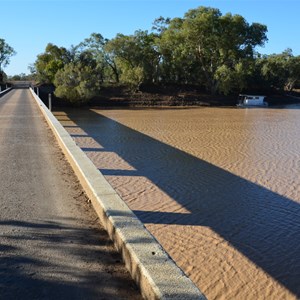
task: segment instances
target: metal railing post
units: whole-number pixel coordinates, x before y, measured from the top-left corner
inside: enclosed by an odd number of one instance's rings
[[[51,112],[52,109],[52,96],[50,92],[48,95],[48,107]]]

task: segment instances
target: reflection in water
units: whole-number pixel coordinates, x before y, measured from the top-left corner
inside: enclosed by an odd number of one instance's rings
[[[299,131],[300,125],[299,110],[279,109],[236,109],[198,108],[194,109],[119,110],[79,111],[73,110],[57,113],[57,117],[117,191],[178,264],[210,299],[256,299],[260,298],[277,299],[300,297],[300,179],[299,175],[300,161],[299,150],[300,146]]]

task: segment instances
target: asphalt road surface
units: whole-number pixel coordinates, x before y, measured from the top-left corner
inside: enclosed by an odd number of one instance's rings
[[[89,201],[84,194],[78,181],[57,144],[51,132],[43,118],[28,89],[19,89],[12,91],[0,98],[0,299],[128,299],[141,299],[140,294],[103,228],[99,223]]]

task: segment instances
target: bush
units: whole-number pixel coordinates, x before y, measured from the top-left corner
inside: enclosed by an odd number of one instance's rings
[[[63,98],[74,104],[83,104],[87,102],[99,93],[100,89],[100,82],[97,73],[89,66],[85,66],[80,63],[72,63],[65,65],[65,67],[57,72],[55,76],[54,83],[56,87],[55,94],[58,97]]]

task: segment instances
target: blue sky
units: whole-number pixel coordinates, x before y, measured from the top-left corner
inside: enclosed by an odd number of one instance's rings
[[[300,55],[300,42],[299,38],[300,26],[300,0],[213,0],[209,1],[177,0],[94,0],[0,0],[0,38],[4,38],[16,51],[17,55],[11,58],[11,63],[4,71],[10,75],[25,73],[29,73],[28,65],[34,62],[38,54],[43,52],[48,42],[67,48],[71,45],[77,44],[94,32],[100,33],[106,38],[113,38],[117,33],[132,34],[136,29],[150,30],[154,19],[160,16],[167,17],[181,17],[190,9],[202,6],[208,6],[220,9],[223,14],[229,12],[242,15],[249,23],[258,22],[267,25],[269,42],[262,48],[258,49],[260,53],[280,53],[287,48],[292,48],[294,55]]]

